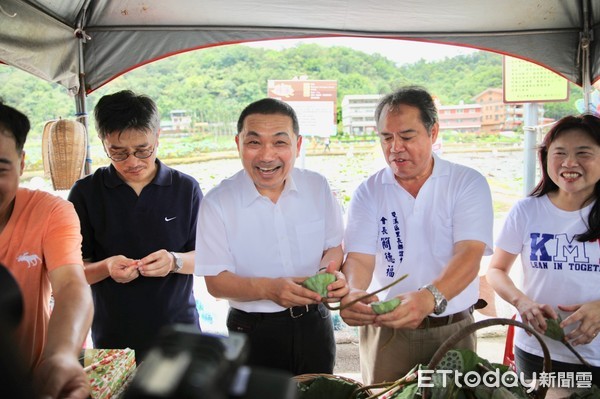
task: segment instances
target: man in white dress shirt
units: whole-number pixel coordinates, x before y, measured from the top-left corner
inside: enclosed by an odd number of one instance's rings
[[[332,373],[335,359],[335,343],[330,312],[321,302],[320,295],[300,285],[303,280],[323,269],[336,274],[338,280],[329,286],[328,298],[340,298],[348,292],[345,278],[339,270],[343,256],[341,245],[343,230],[341,211],[325,177],[315,172],[293,168],[302,144],[297,118],[292,108],[282,101],[266,98],[248,105],[240,115],[235,139],[243,166],[242,170],[222,182],[204,197],[199,213],[196,248],[196,274],[204,276],[208,290],[215,298],[227,298],[231,307],[227,322],[228,330],[247,334],[250,350],[248,365],[286,370],[295,375],[307,373]]]

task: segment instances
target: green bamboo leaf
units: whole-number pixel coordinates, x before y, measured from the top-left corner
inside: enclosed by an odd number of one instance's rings
[[[318,293],[322,297],[327,297],[327,286],[337,280],[336,279],[335,275],[330,273],[320,273],[307,278],[302,284],[302,286],[311,290]]]
[[[370,305],[374,312],[378,314],[382,314],[387,313],[393,311],[396,307],[400,305],[401,301],[400,298],[396,297],[386,301],[380,301],[371,303]]]

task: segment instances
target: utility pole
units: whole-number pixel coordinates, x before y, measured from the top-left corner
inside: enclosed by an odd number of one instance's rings
[[[538,115],[539,103],[525,103],[524,108],[524,128],[523,126],[524,138],[524,196],[526,196],[532,191],[535,186],[536,173],[537,135],[539,122],[538,119]]]

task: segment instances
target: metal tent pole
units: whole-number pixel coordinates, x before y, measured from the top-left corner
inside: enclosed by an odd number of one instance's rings
[[[79,76],[80,86],[79,90],[75,96],[76,114],[77,120],[83,124],[85,128],[86,140],[86,156],[84,166],[84,171],[85,175],[89,175],[91,172],[91,165],[92,161],[91,156],[91,148],[89,140],[88,122],[88,118],[86,109],[85,98],[85,84],[84,75],[81,71]]]
[[[580,43],[579,45],[582,81],[582,85],[584,101],[584,109],[588,112],[593,112],[591,101],[591,95],[593,88],[591,83],[590,66],[590,51],[591,43],[594,38],[589,24],[591,13],[589,0],[582,0],[582,23],[583,21],[582,31],[580,34]]]
[[[78,39],[79,73],[79,89],[75,95],[76,114],[78,121],[84,125],[86,137],[86,157],[84,167],[85,176],[91,174],[91,165],[92,161],[91,154],[91,149],[89,137],[88,122],[88,118],[85,100],[86,100],[85,67],[83,49],[84,44],[89,40],[91,40],[91,37],[87,35],[84,29],[86,17],[87,17],[87,10],[91,0],[87,0],[84,4],[79,15],[78,26],[74,33]]]

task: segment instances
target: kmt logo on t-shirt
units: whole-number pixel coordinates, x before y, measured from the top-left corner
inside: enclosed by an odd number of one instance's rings
[[[565,268],[576,271],[591,271],[596,272],[600,271],[600,259],[590,259],[589,254],[598,253],[599,240],[584,242],[579,242],[572,236],[570,237],[566,234],[530,233],[531,240],[530,247],[531,251],[530,256],[530,264],[532,268],[561,270]]]

